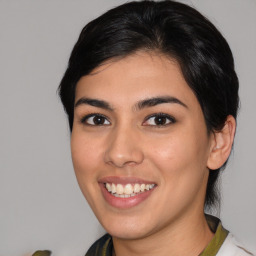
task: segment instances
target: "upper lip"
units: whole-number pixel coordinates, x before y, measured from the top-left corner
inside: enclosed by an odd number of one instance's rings
[[[156,182],[151,181],[142,179],[142,178],[135,177],[117,176],[108,176],[106,177],[101,178],[97,181],[100,183],[106,183],[123,184],[121,185],[130,184],[156,184]]]

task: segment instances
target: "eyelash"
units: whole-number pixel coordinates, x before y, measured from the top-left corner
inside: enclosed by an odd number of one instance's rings
[[[107,124],[92,124],[88,123],[89,118],[93,117],[94,118],[98,117],[99,119],[99,117],[105,119],[104,122],[107,120],[108,122],[107,126],[108,124],[109,126],[110,122],[107,118],[107,117],[101,114],[97,113],[94,113],[87,115],[83,117],[80,121],[82,124],[90,126],[102,126]]]
[[[142,124],[144,126],[154,126],[158,128],[167,126],[176,122],[175,118],[167,114],[161,113],[156,113],[146,117]],[[111,124],[107,117],[101,114],[97,113],[93,113],[83,117],[80,121],[82,124],[90,126],[107,126]],[[168,121],[168,123],[166,124],[146,124],[151,118],[155,118],[154,120],[154,122],[156,122],[156,118],[165,118],[164,122]],[[94,118],[104,118],[100,121],[103,121],[103,123],[97,124],[92,124],[88,123],[89,118],[93,118],[93,122],[95,121]],[[109,123],[105,124],[103,124],[107,121]]]
[[[154,123],[156,121],[155,119],[158,118],[164,118],[168,119],[164,121],[170,121],[166,124],[158,124],[152,125],[152,124],[147,125],[147,124],[144,126],[154,126],[158,128],[164,127],[175,123],[176,122],[175,118],[167,114],[161,113],[157,113],[153,114],[147,117],[143,123],[144,124],[152,118],[154,118],[154,119]]]

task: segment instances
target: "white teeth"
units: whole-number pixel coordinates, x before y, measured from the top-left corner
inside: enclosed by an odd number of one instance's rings
[[[131,184],[126,184],[124,189],[124,193],[127,195],[129,195],[133,193],[133,188]]]
[[[117,197],[123,198],[127,198],[133,196],[137,195],[136,194],[144,192],[146,189],[147,191],[154,188],[155,186],[155,184],[139,184],[137,183],[133,185],[131,184],[126,184],[125,186],[121,184],[117,184],[111,183],[113,184],[107,183],[105,183],[105,186],[108,191],[109,192],[113,195]]]
[[[120,195],[122,195],[124,191],[124,189],[123,185],[119,184],[117,184],[116,189],[116,193]],[[112,192],[113,194],[113,191]]]
[[[111,188],[111,192],[114,193],[116,193],[116,185],[114,184],[112,184]]]
[[[106,187],[109,192],[113,191],[112,190],[111,188],[112,186],[108,183],[106,183]]]
[[[141,189],[141,186],[139,184],[135,184],[134,187],[134,193],[139,193]]]

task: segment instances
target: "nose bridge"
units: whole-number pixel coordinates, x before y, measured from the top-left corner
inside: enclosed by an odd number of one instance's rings
[[[110,163],[115,166],[120,168],[126,165],[139,164],[143,161],[144,157],[142,148],[140,147],[139,138],[139,131],[134,126],[130,125],[124,123],[116,126],[109,134],[108,143],[105,154],[105,162]]]

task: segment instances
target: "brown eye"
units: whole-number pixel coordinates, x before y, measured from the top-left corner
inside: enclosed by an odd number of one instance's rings
[[[104,118],[100,116],[96,116],[94,117],[93,118],[93,123],[96,125],[103,125],[105,121],[105,118]]]
[[[82,123],[90,125],[97,126],[110,125],[110,123],[106,117],[102,115],[96,114],[90,114],[92,115],[86,116],[81,120]]]
[[[154,119],[154,123],[157,125],[165,125],[167,122],[168,121],[166,117],[164,117],[158,116],[160,117],[155,117]]]
[[[146,120],[143,124],[143,125],[152,126],[164,126],[168,125],[172,123],[175,123],[175,119],[172,117],[166,114],[158,113],[160,114],[156,114],[152,115],[146,119]]]

